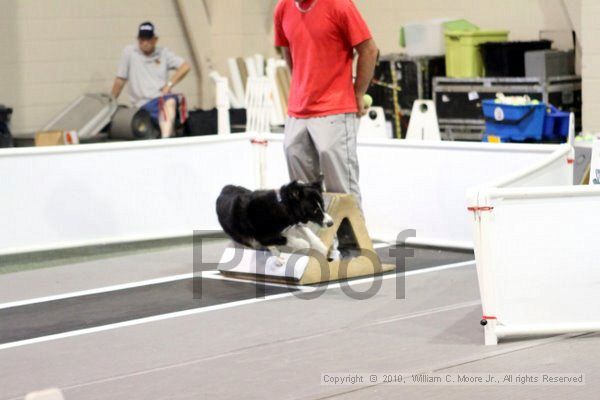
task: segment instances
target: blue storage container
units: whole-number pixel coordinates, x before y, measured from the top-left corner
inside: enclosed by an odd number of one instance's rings
[[[546,112],[546,105],[542,103],[535,105],[513,105],[496,103],[495,100],[483,100],[483,112],[485,120],[486,130],[483,141],[510,142],[522,142],[528,140],[537,141],[541,141],[544,127],[544,123]]]
[[[558,110],[553,106],[549,104],[549,113],[547,113],[545,117],[543,139],[549,141],[566,141],[569,131],[570,113]]]

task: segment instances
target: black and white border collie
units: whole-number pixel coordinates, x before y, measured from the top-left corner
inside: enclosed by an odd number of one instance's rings
[[[311,222],[320,226],[332,227],[333,219],[324,211],[323,188],[323,176],[316,181],[311,183],[295,181],[283,186],[278,190],[264,190],[252,191],[239,186],[228,185],[223,188],[217,200],[216,207],[219,222],[226,234],[233,240],[242,245],[256,249],[267,248],[277,257],[280,265],[283,261],[280,257],[279,246],[288,246],[295,250],[313,249],[326,257],[328,251],[323,242],[305,225]]]

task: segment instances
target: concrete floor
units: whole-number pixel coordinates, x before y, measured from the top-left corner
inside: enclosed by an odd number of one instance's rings
[[[421,269],[408,274],[404,280],[406,299],[398,299],[396,284],[403,281],[387,275],[376,294],[367,300],[353,300],[338,286],[324,290],[318,298],[307,300],[290,293],[248,302],[223,302],[220,308],[207,308],[200,312],[19,346],[0,350],[0,399],[22,399],[27,392],[52,387],[60,388],[67,399],[396,399],[465,399],[483,395],[490,399],[520,398],[535,399],[598,398],[600,372],[596,354],[600,341],[600,335],[565,336],[505,342],[497,346],[484,346],[476,272],[473,266],[465,265],[443,270]],[[188,246],[173,249],[0,275],[0,303],[191,272],[191,250]],[[552,372],[585,374],[586,384],[580,386],[325,386],[320,381],[322,373],[415,373],[429,371],[439,372],[518,373]],[[372,281],[351,286],[355,291],[366,291]],[[215,255],[224,243],[215,243]],[[38,315],[37,319],[53,320],[47,316]]]

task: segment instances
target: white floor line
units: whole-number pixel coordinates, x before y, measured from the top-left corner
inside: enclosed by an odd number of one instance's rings
[[[40,297],[9,302],[0,304],[0,310],[10,308],[35,304],[78,297],[134,288],[139,287],[190,279],[194,276],[191,272],[186,274],[182,274],[163,277],[147,280],[133,282],[90,289]],[[202,273],[206,278],[224,280],[247,283],[251,284],[255,282],[251,280],[242,280],[223,276],[216,270],[204,271]],[[376,243],[373,248],[381,248],[391,246],[387,243]],[[298,286],[297,290],[310,291],[315,288],[304,286]],[[276,284],[265,282],[264,285],[273,286],[288,286],[283,284]]]
[[[0,304],[0,310],[10,308],[34,304],[77,297],[115,291],[139,287],[153,285],[181,280],[190,279],[194,276],[192,273],[175,275],[158,278],[147,280],[109,286],[60,294],[41,297],[17,301]]]
[[[435,267],[421,269],[410,271],[405,272],[404,275],[405,277],[441,271],[451,269],[459,268],[474,265],[476,261],[473,260],[451,264]],[[395,278],[401,274],[397,273],[387,274],[378,276],[352,280],[344,282],[338,282],[331,284],[324,284],[328,289],[332,289],[339,288],[342,286],[352,286],[371,282],[377,279],[386,280]]]
[[[326,287],[326,289],[336,289],[342,286],[352,286],[371,282],[378,279],[385,280],[396,278],[399,274],[397,273],[391,273],[393,274],[388,274],[357,279],[342,282],[326,283],[321,285],[307,286],[299,286],[280,284],[270,284],[276,286],[296,288],[303,291],[314,291]],[[404,276],[413,276],[428,273],[463,267],[470,266],[475,264],[475,260],[468,261],[450,264],[441,266],[408,271],[404,273]],[[230,278],[220,275],[218,271],[209,271],[204,277],[212,279],[228,280],[247,283],[252,281],[241,279]]]
[[[60,294],[28,299],[0,304],[0,310],[10,308],[47,302],[72,298],[121,290],[153,285],[181,280],[192,279],[195,275],[192,273],[188,273],[157,278],[153,279],[97,288]],[[305,291],[314,291],[314,288],[305,286],[297,286],[264,282],[260,282],[249,280],[230,278],[221,275],[218,270],[212,270],[208,271],[202,271],[202,277],[215,280],[227,280],[250,284],[259,284],[267,286],[280,287],[291,287],[298,290]]]
[[[95,327],[72,331],[14,342],[3,344],[0,345],[0,350],[2,350],[55,340],[116,329],[181,317],[241,306],[251,304],[292,296],[294,293],[289,292],[280,294],[268,296],[261,298],[256,298],[199,308],[170,313],[149,317],[132,320]]]
[[[261,298],[257,298],[238,301],[205,307],[170,313],[111,324],[40,337],[2,344],[0,346],[0,351],[13,348],[72,337],[106,331],[148,323],[198,314],[268,301],[290,297],[298,292],[288,292],[269,296]],[[410,276],[436,272],[473,265],[475,261],[459,263],[413,271],[406,272],[404,276]],[[376,279],[380,279],[384,280],[396,278],[398,274],[390,274],[377,277],[373,277],[341,283],[337,283],[325,286],[326,290],[338,288],[343,284],[352,286],[364,283],[370,282]],[[170,278],[180,277],[184,275],[178,275]]]
[[[97,288],[47,296],[4,303],[0,304],[0,310],[10,308],[47,302],[77,297],[128,289],[139,287],[171,282],[193,278],[193,273],[187,273],[140,281]],[[210,279],[232,281],[251,284],[256,282],[252,280],[237,279],[223,276],[216,270],[202,271],[202,276]],[[440,270],[473,264],[475,261],[466,261],[468,262],[436,267]],[[344,283],[353,285],[373,281],[373,277],[355,280]],[[303,291],[309,291],[314,290],[315,286],[295,286],[296,289]],[[289,287],[289,285],[264,282],[260,282],[260,284],[276,287]],[[428,271],[429,269],[410,271],[405,274],[409,276],[421,273],[420,271]],[[373,246],[379,248],[389,247],[388,243],[378,243]],[[329,286],[328,288],[339,288],[341,284],[337,283]],[[385,275],[383,279],[389,279],[391,275]]]

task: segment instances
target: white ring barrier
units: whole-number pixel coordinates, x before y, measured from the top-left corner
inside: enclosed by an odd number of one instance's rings
[[[583,332],[600,330],[600,260],[594,247],[600,233],[600,214],[597,209],[600,202],[600,188],[588,186],[572,186],[572,175],[564,169],[565,164],[572,167],[572,149],[566,145],[545,161],[520,173],[486,186],[471,190],[468,197],[468,204],[473,216],[475,251],[482,304],[485,344],[495,345],[500,338]]]
[[[110,243],[190,236],[194,230],[220,231],[214,208],[216,198],[224,185],[233,183],[255,189],[263,185],[273,188],[287,182],[288,176],[283,147],[283,135],[271,134],[258,139],[248,134],[225,135],[150,141],[0,150],[0,169],[3,173],[0,201],[0,216],[4,229],[0,230],[0,254],[5,254]],[[368,229],[373,237],[394,242],[401,231],[412,229],[418,234],[407,243],[449,247],[473,248],[470,216],[464,209],[464,198],[467,188],[485,183],[543,161],[561,147],[553,145],[534,145],[412,141],[385,139],[359,140],[358,147],[364,210]],[[567,166],[557,164],[553,173],[568,174]]]

